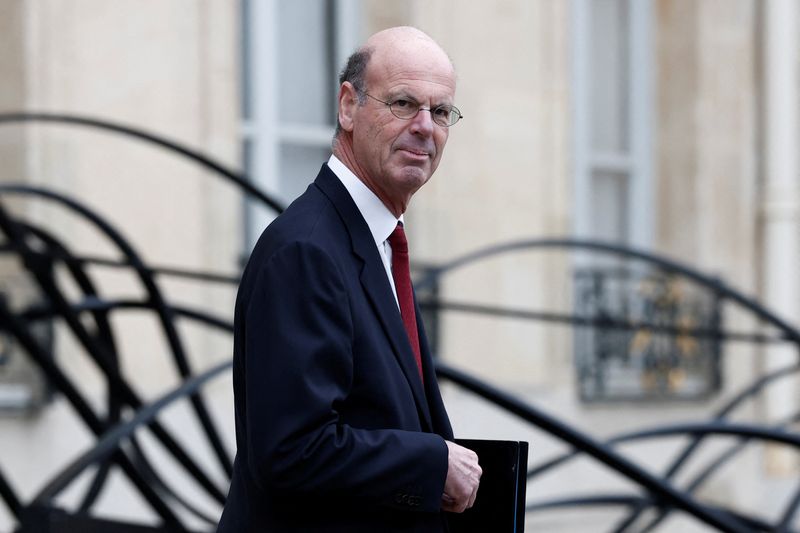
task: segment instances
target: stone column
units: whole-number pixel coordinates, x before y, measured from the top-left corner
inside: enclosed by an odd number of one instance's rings
[[[764,240],[763,266],[765,303],[781,317],[796,324],[800,315],[800,281],[797,276],[797,269],[800,264],[800,199],[798,155],[800,140],[798,103],[800,99],[800,60],[798,34],[800,30],[800,13],[796,0],[771,0],[765,3],[764,53],[765,77],[764,103],[765,117],[765,174],[762,205]],[[783,420],[797,409],[797,383],[783,380],[770,387],[765,398],[765,408],[768,419],[772,421]],[[769,347],[765,353],[765,372],[791,365],[798,357],[797,349],[790,346]],[[768,471],[775,474],[788,472],[796,463],[794,455],[784,448],[768,449],[766,460]]]

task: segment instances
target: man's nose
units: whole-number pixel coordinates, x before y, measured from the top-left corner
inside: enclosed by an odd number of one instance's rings
[[[411,129],[412,133],[417,133],[423,135],[431,135],[436,124],[433,121],[433,116],[430,109],[420,108],[416,116],[412,120]]]

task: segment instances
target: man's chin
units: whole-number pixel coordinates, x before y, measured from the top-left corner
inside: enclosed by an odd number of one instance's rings
[[[427,182],[430,177],[430,173],[427,168],[422,168],[415,166],[408,166],[401,169],[399,176],[399,180],[411,189],[416,190]]]

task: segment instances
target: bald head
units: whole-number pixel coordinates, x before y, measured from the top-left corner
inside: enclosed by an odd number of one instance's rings
[[[436,45],[435,41],[423,31],[411,26],[398,26],[385,29],[378,32],[369,37],[364,45],[369,46],[376,46],[380,43],[386,42],[395,43],[417,39],[427,41]]]
[[[351,83],[357,91],[359,104],[363,104],[367,97],[362,92],[366,90],[368,66],[375,71],[374,75],[379,76],[386,75],[386,66],[397,65],[403,59],[412,59],[420,64],[414,67],[429,72],[440,71],[443,75],[451,77],[455,87],[455,71],[451,61],[445,51],[426,33],[416,28],[407,25],[385,29],[374,34],[350,56],[339,77],[339,86],[346,82]],[[341,125],[337,119],[335,137],[341,132]]]
[[[420,63],[419,68],[438,71],[449,74],[454,75],[454,70],[449,58],[442,48],[429,36],[417,28],[403,26],[386,29],[372,35],[366,42],[364,47],[374,51],[374,58],[376,63],[390,63],[398,59],[411,58]]]

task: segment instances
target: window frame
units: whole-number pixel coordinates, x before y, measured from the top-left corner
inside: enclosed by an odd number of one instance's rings
[[[282,193],[279,173],[281,166],[281,145],[321,148],[330,147],[334,131],[334,124],[303,124],[282,122],[280,118],[279,56],[280,52],[279,33],[279,0],[241,0],[242,28],[242,110],[241,137],[245,172],[256,186],[280,197]],[[334,75],[330,85],[331,104],[334,110],[338,87],[336,79],[339,70],[360,41],[361,19],[361,0],[326,0],[330,15],[328,22],[333,49],[331,71]],[[249,252],[262,231],[275,215],[265,208],[246,200],[244,205],[245,249]]]
[[[574,234],[577,238],[590,239],[594,237],[593,230],[597,225],[599,212],[604,207],[597,205],[593,192],[595,188],[594,175],[599,172],[622,173],[627,176],[627,193],[625,201],[626,219],[630,222],[621,236],[622,244],[648,249],[653,246],[656,215],[653,172],[653,160],[655,101],[653,91],[654,57],[653,0],[617,0],[626,4],[629,20],[626,52],[628,57],[626,73],[627,83],[623,88],[629,96],[626,112],[627,150],[613,151],[597,151],[592,146],[592,102],[593,86],[590,63],[593,0],[572,0],[573,43],[574,179]]]

